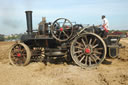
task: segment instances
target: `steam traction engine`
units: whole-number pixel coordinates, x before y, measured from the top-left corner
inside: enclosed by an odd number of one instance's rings
[[[101,34],[101,29],[96,26],[88,26],[84,27],[83,25],[70,22],[69,20],[64,18],[60,18],[56,20],[52,23],[47,23],[45,18],[43,18],[41,22],[40,22],[37,30],[33,30],[32,25],[32,11],[26,11],[27,27],[27,34],[25,34],[21,37],[21,41],[14,44],[11,48],[9,53],[9,57],[11,64],[21,66],[27,65],[30,61],[34,59],[37,61],[41,61],[46,57],[66,57],[64,58],[70,57],[73,59],[74,63],[83,68],[94,66],[96,66],[103,62],[104,59],[109,56],[110,57],[114,58],[118,56],[119,52],[119,43],[120,37],[116,35],[108,35],[107,37],[103,38],[102,37],[100,34]]]

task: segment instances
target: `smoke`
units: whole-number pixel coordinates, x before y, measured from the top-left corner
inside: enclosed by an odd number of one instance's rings
[[[3,3],[3,4],[0,8],[0,12],[1,12],[0,16],[0,20],[1,24],[0,22],[1,26],[0,25],[1,32],[0,33],[5,34],[11,34],[15,33],[15,30],[20,28],[20,24],[17,22],[19,22],[18,17],[16,19],[15,17],[17,13],[16,14],[17,10],[17,9],[13,3],[9,4],[11,3]]]
[[[38,10],[36,9],[41,7],[39,6],[44,6],[45,4],[45,6],[47,5],[42,2],[44,1],[38,0],[4,0],[6,1],[0,0],[0,4],[1,2],[0,7],[0,34],[11,34],[20,32],[22,33],[26,32],[26,17],[24,12],[27,10]],[[36,16],[39,15],[41,14],[36,14]],[[35,19],[34,21],[36,21]]]
[[[17,23],[17,20],[13,20],[4,18],[2,24],[7,27],[13,29],[17,29],[21,26]]]
[[[32,6],[34,3],[33,1],[27,0],[19,1],[13,0],[10,0],[6,1],[0,1],[0,3],[2,3],[0,6],[0,31],[1,29],[0,34],[11,34],[21,32],[25,32],[26,30],[26,24],[25,19],[26,21],[25,14],[25,10],[32,10]]]
[[[11,9],[8,9],[8,13],[7,11],[6,13],[7,10],[3,9],[2,13],[3,11],[2,24],[7,28],[12,28],[10,29],[14,28],[14,29],[19,27],[19,26],[16,21],[18,21],[13,18],[13,13],[12,15],[9,11],[11,11]],[[13,12],[15,12],[14,10]]]

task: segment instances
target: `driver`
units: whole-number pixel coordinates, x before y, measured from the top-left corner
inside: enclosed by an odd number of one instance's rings
[[[101,19],[102,17],[102,25],[101,30],[103,31],[103,35],[101,36],[106,37],[109,31],[109,23],[105,16],[106,15],[102,15]]]

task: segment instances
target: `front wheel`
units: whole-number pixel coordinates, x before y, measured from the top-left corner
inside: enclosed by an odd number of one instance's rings
[[[10,62],[12,65],[23,66],[27,65],[30,61],[31,56],[31,52],[29,48],[26,44],[22,43],[17,43],[13,45],[10,50],[9,54],[9,58]]]
[[[71,56],[75,63],[81,67],[83,68],[88,67],[95,66],[99,64],[105,59],[107,50],[106,49],[106,45],[102,38],[96,34],[92,33],[85,33],[81,34],[80,36],[78,36],[72,41],[70,49]]]

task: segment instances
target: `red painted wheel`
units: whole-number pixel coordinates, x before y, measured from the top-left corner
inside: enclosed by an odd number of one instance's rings
[[[71,56],[75,63],[83,68],[94,66],[98,65],[99,64],[105,59],[107,50],[106,47],[106,45],[102,38],[96,34],[92,33],[83,33],[85,34],[80,34],[82,35],[78,36],[72,41],[70,49]]]
[[[68,19],[62,18],[58,18],[60,19],[55,20],[53,23],[51,30],[52,36],[57,40],[61,42],[63,42],[69,40],[73,33],[73,29],[72,24]]]
[[[18,44],[14,44],[11,48],[9,54],[9,59],[12,65],[24,66],[28,64],[30,61],[31,56],[31,52],[29,48],[26,44],[22,43],[16,43]]]

